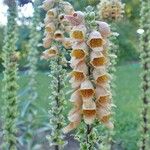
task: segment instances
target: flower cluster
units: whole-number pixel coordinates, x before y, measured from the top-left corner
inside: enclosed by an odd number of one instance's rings
[[[44,20],[45,26],[45,37],[43,40],[43,45],[47,50],[44,51],[42,57],[43,59],[50,60],[50,67],[51,71],[49,75],[50,79],[51,79],[50,88],[51,93],[49,98],[51,102],[50,103],[50,108],[49,113],[50,117],[51,133],[47,138],[49,140],[50,146],[55,146],[55,149],[61,149],[65,145],[64,138],[62,134],[62,129],[64,125],[64,121],[63,123],[64,118],[63,114],[65,103],[65,99],[66,93],[65,95],[64,91],[66,87],[66,70],[63,68],[66,63],[65,55],[67,54],[66,49],[70,49],[72,44],[68,36],[67,32],[70,32],[71,27],[70,26],[68,21],[65,17],[65,14],[71,15],[74,11],[74,10],[71,4],[67,2],[60,0],[48,0],[44,1],[43,6],[42,6],[47,12],[46,16]]]
[[[78,11],[71,15],[67,15],[66,18],[71,22],[73,27],[70,33],[71,40],[73,41],[71,56],[70,65],[73,70],[70,74],[71,78],[70,81],[71,85],[74,90],[73,94],[71,96],[70,101],[74,104],[74,108],[70,112],[68,116],[70,123],[67,127],[64,128],[64,132],[66,133],[76,128],[80,123],[82,118],[87,125],[91,125],[97,119],[108,127],[113,129],[113,125],[110,120],[111,114],[111,96],[109,84],[109,75],[107,72],[107,68],[109,61],[107,55],[107,38],[110,33],[110,29],[108,24],[104,22],[99,21],[95,21],[93,26],[87,21],[84,13]]]
[[[71,43],[69,39],[65,37],[65,33],[71,30],[68,22],[65,18],[64,15],[67,14],[71,14],[75,11],[74,10],[71,4],[67,2],[59,0],[48,0],[44,1],[42,6],[44,10],[48,11],[44,20],[45,26],[45,37],[43,40],[43,45],[47,50],[43,52],[43,54],[42,58],[44,59],[48,59],[55,56],[59,54],[59,47],[53,42],[58,42],[62,44],[66,49],[69,49],[71,47]]]
[[[126,5],[122,4],[123,3],[119,0],[101,0],[100,4],[98,5],[99,13],[102,19],[107,20],[117,20],[123,17],[124,10],[124,6]]]

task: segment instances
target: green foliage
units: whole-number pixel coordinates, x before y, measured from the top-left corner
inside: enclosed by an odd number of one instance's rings
[[[49,76],[51,81],[50,84],[50,91],[52,91],[52,92],[49,97],[50,103],[49,116],[50,114],[50,123],[51,129],[50,127],[51,133],[51,134],[47,136],[48,140],[49,140],[50,146],[56,146],[61,149],[64,145],[65,144],[64,139],[64,138],[62,135],[62,129],[64,126],[64,121],[63,123],[64,118],[63,114],[65,102],[65,95],[64,90],[66,87],[66,70],[62,68],[61,62],[63,58],[59,54],[59,56],[50,60],[50,68],[51,70]],[[63,51],[63,47],[62,50],[60,51]]]
[[[88,125],[81,123],[80,127],[79,127],[78,131],[75,136],[75,140],[76,138],[79,142],[80,140],[80,149],[83,150],[87,150],[91,149],[92,150],[96,150],[98,146],[99,147],[100,145],[99,144],[101,139],[100,138],[98,131],[96,128],[98,126],[94,125],[95,126],[91,127]],[[86,133],[89,132],[89,134]],[[88,130],[85,130],[86,129]],[[91,130],[93,131],[90,131]]]
[[[17,91],[18,87],[17,82],[17,66],[18,68],[17,61],[18,60],[17,58],[15,50],[16,50],[16,45],[17,37],[16,35],[17,31],[16,24],[17,10],[15,1],[14,1],[9,5],[8,14],[8,22],[5,34],[4,45],[3,50],[3,54],[2,56],[3,60],[4,72],[3,85],[4,83],[3,90],[4,109],[3,118],[3,147],[2,149],[16,150],[18,148],[16,147],[17,139],[16,135],[17,133],[16,122],[18,115],[18,104]]]
[[[148,0],[143,0],[145,1],[141,1],[141,29],[145,30],[143,31],[145,32],[141,35],[140,42],[140,54],[142,70],[141,76],[142,78],[142,85],[141,83],[142,92],[141,99],[143,103],[142,105],[141,120],[141,139],[139,145],[140,150],[147,150],[150,148],[148,144],[149,142],[149,130],[150,132],[149,123],[150,119],[149,117],[150,101],[149,96],[150,98],[150,14],[150,1]]]

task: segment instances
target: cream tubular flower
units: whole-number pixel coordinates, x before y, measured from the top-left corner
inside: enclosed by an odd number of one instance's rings
[[[81,85],[80,89],[79,89],[81,97],[82,97],[83,101],[91,100],[94,96],[95,92],[93,85],[92,86],[91,80],[90,82],[87,78]]]
[[[55,0],[45,0],[43,3],[42,8],[46,11],[47,11],[52,8],[53,8],[54,4],[55,4]]]
[[[54,46],[50,48],[49,49],[44,51],[43,54],[41,58],[44,59],[48,59],[57,55],[58,54],[58,50],[56,46]]]
[[[68,117],[69,121],[72,122],[80,122],[81,120],[82,115],[81,114],[81,107],[80,109],[75,107],[76,108],[74,108],[69,112]]]
[[[48,33],[54,33],[56,29],[55,24],[51,22],[52,23],[47,24],[45,27],[45,31]]]
[[[83,42],[85,40],[86,32],[86,27],[83,25],[79,25],[81,26],[74,26],[71,32],[71,33],[70,37],[75,41],[79,42]]]
[[[55,8],[48,10],[47,15],[50,19],[55,19],[57,16],[57,9]]]
[[[93,102],[92,100],[91,105],[90,107],[87,107],[87,105],[83,104],[83,109],[82,107],[83,111],[82,109],[83,117],[83,118],[86,124],[92,124],[94,121],[96,117],[96,105],[94,101]]]
[[[99,68],[101,69],[94,69],[93,74],[93,76],[96,82],[96,84],[101,85],[101,86],[106,84],[107,83],[108,83],[110,77],[109,76],[104,67]]]
[[[84,62],[80,62],[82,63],[79,63],[71,73],[71,77],[72,77],[70,81],[70,82],[72,86],[72,88],[76,88],[80,86],[82,82],[86,79],[87,71],[88,73],[88,68]]]
[[[82,106],[83,102],[79,92],[79,90],[77,90],[71,95],[70,102],[74,103],[74,105],[78,108],[80,108]]]
[[[87,42],[88,46],[94,51],[101,51],[104,49],[102,48],[105,43],[105,41],[101,35],[101,33],[97,31],[94,31],[90,33],[89,38]]]
[[[67,126],[63,129],[63,133],[65,134],[77,128],[77,127],[80,123],[80,121],[75,121],[77,122],[72,122]]]
[[[96,90],[95,94],[96,98],[96,103],[97,107],[101,106],[105,106],[104,107],[108,105],[110,105],[111,101],[110,102],[111,97],[111,93],[108,91],[106,87],[100,86],[96,86]]]
[[[86,52],[88,52],[88,48],[87,45],[83,42],[81,43],[77,43],[72,46],[71,58],[72,58],[70,62],[71,64],[71,66],[75,66],[80,62],[84,60],[85,60],[86,57],[88,53]]]
[[[64,38],[63,43],[62,41],[63,46],[67,49],[71,49],[72,47],[72,42],[70,38]]]
[[[49,48],[51,46],[52,40],[51,36],[47,35],[46,36],[43,40],[43,47],[45,48]]]
[[[94,52],[95,51],[91,52],[91,61],[90,62],[94,68],[98,68],[106,64],[107,62],[106,57],[102,54],[103,53],[98,51]]]
[[[54,34],[54,39],[57,41],[63,41],[64,39],[64,34],[61,30],[57,30]]]
[[[100,106],[97,110],[97,117],[99,120],[100,121],[107,127],[113,129],[114,127],[114,126],[110,120],[110,118],[112,114],[110,112],[109,108],[101,107]]]
[[[103,38],[107,38],[111,33],[110,27],[109,26],[106,22],[98,21],[97,20],[98,28]]]

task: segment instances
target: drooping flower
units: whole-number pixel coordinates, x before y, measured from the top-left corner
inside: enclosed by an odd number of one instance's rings
[[[111,100],[111,93],[110,93],[108,89],[107,91],[107,87],[99,86],[97,84],[95,93],[96,97],[96,105],[99,106],[108,106],[106,105],[111,103],[110,98]]]
[[[94,69],[93,72],[93,77],[96,83],[96,84],[101,85],[106,85],[104,84],[108,83],[110,77],[109,76],[104,67],[99,68],[101,69]]]
[[[82,82],[86,79],[86,74],[87,76],[88,70],[87,66],[84,62],[80,62],[74,69],[71,73],[71,78],[70,82],[73,88],[76,88],[80,86]]]
[[[99,68],[107,63],[106,57],[102,54],[103,53],[99,51],[95,52],[93,52],[95,51],[91,52],[91,61],[90,62],[94,68]]]
[[[58,53],[58,48],[55,46],[52,47],[44,51],[42,57],[40,58],[45,59],[46,59],[46,60],[57,55]]]
[[[78,26],[74,26],[71,32],[71,33],[70,37],[75,41],[79,42],[83,42],[85,38],[86,33],[86,29],[84,25],[80,25]]]
[[[94,51],[101,51],[104,49],[102,48],[105,43],[105,41],[102,37],[100,32],[96,31],[92,31],[89,36],[89,38],[87,42],[88,46]]]

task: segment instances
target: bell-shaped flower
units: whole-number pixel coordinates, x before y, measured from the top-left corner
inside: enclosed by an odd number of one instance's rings
[[[72,42],[70,38],[64,38],[62,42],[63,46],[67,49],[71,49],[72,47]]]
[[[80,123],[80,121],[75,121],[77,122],[71,122],[69,125],[64,128],[63,129],[63,133],[65,134],[77,128],[77,127]]]
[[[101,33],[97,31],[92,31],[89,36],[89,38],[87,42],[87,43],[92,50],[95,51],[101,51],[104,49],[102,48],[105,43],[105,41],[101,35]]]
[[[71,95],[70,102],[74,103],[74,105],[78,108],[80,108],[82,106],[83,102],[79,92],[79,90],[77,90]]]
[[[57,55],[58,54],[58,50],[56,46],[54,46],[44,51],[42,57],[40,58],[44,59],[48,59]]]
[[[94,69],[93,72],[93,76],[96,83],[96,84],[101,85],[106,85],[104,84],[108,83],[110,77],[106,71],[104,67],[99,68],[101,69]]]
[[[57,30],[54,34],[54,39],[57,41],[61,41],[61,43],[64,39],[64,34],[61,30]]]
[[[48,10],[47,15],[50,19],[55,19],[56,18],[58,14],[57,13],[57,9],[55,8]]]
[[[98,120],[102,122],[105,126],[109,128],[113,128],[114,127],[111,121],[110,122],[110,118],[112,114],[110,112],[109,108],[102,107],[98,107],[100,108],[97,108],[97,116]]]
[[[49,48],[50,47],[52,42],[52,38],[51,35],[47,34],[46,35],[46,36],[43,40],[43,47],[45,48]]]
[[[108,91],[106,87],[102,86],[96,86],[95,94],[96,98],[96,105],[99,106],[105,106],[109,105],[111,101],[110,102],[111,97],[111,93]]]
[[[81,26],[74,26],[72,30],[71,31],[70,37],[75,41],[78,42],[83,42],[85,40],[86,32],[86,27],[83,25],[79,25]]]
[[[72,46],[72,50],[73,49],[71,53],[71,59],[70,63],[72,67],[77,65],[77,64],[85,59],[87,54],[88,54],[87,51],[88,53],[88,48],[86,44],[83,42],[81,43],[77,43]]]
[[[81,97],[82,97],[83,101],[91,100],[94,96],[95,92],[93,85],[90,80],[86,79],[81,85],[80,89],[79,89]]]
[[[74,108],[69,112],[68,117],[69,121],[72,122],[81,121],[82,113],[81,108],[75,108],[77,107]]]
[[[45,27],[45,31],[48,33],[54,33],[56,29],[55,24],[51,22],[52,23],[47,24]]]
[[[88,73],[88,68],[86,64],[84,63],[86,62],[80,62],[74,69],[71,73],[71,77],[72,77],[70,81],[70,82],[72,86],[72,88],[76,88],[80,86],[82,82],[86,79],[87,71]]]
[[[98,51],[94,52],[95,51],[91,52],[91,59],[90,63],[91,63],[93,67],[98,69],[100,67],[106,64],[107,62],[106,57],[102,54],[103,53]]]
[[[54,7],[55,1],[56,0],[45,0],[42,5],[42,8],[46,11],[47,11],[52,8]]]
[[[106,22],[98,21],[97,20],[98,28],[99,30],[102,36],[102,37],[107,38],[111,33],[110,27],[109,26]]]
[[[83,112],[83,118],[85,123],[88,124],[92,124],[94,121],[96,117],[96,105],[94,101],[91,101],[90,105],[85,104],[87,103],[83,104],[82,110]]]

